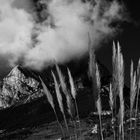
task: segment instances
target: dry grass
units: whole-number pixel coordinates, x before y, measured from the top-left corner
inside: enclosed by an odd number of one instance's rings
[[[74,81],[72,77],[71,73],[69,69],[67,69],[69,78],[70,85],[72,97],[76,100],[76,97],[77,93],[74,85]]]
[[[112,85],[111,83],[110,85],[109,89],[110,87],[109,92],[109,101],[110,107],[112,114],[112,119],[111,123],[112,122],[113,133],[113,137],[115,140],[115,135],[114,122],[114,116],[113,111],[114,113],[113,108],[114,102],[113,98]]]
[[[96,111],[96,104],[97,96],[98,96],[97,93],[96,89],[97,91],[96,87],[97,89],[96,76],[96,61],[94,49],[91,45],[91,40],[89,35],[89,41],[88,45],[89,49],[89,78],[91,79],[92,83],[92,88],[93,102],[93,111]]]
[[[67,110],[71,118],[74,118],[75,112],[74,114],[75,110],[74,112],[74,107],[72,102],[72,98],[69,92],[68,91],[67,84],[66,86],[65,78],[60,69],[58,65],[56,63],[56,67],[60,82],[60,84],[62,88],[63,93],[65,94],[67,106],[69,108]]]
[[[100,135],[100,139],[103,140],[102,127],[102,120],[101,116],[102,112],[101,100],[100,93],[101,86],[100,75],[99,69],[97,63],[96,64],[96,69],[95,67],[96,72],[95,70],[96,78],[96,82],[97,88],[96,86],[97,91],[96,89],[98,97],[96,103],[97,110],[99,115],[99,125]]]
[[[68,135],[70,135],[69,132],[68,124],[66,118],[65,114],[64,109],[62,98],[62,96],[60,92],[59,86],[55,76],[53,72],[52,71],[53,80],[54,78],[55,90],[56,94],[59,106],[61,111],[63,115],[64,120],[67,131]]]
[[[53,109],[55,110],[55,108],[52,95],[51,94],[47,87],[41,78],[40,76],[41,83],[45,94],[48,100],[48,101]]]
[[[113,70],[113,74],[112,81],[110,89],[110,105],[112,112],[112,113],[116,119],[115,119],[116,121],[115,126],[119,125],[119,133],[118,135],[116,130],[117,128],[116,126],[115,132],[115,136],[114,138],[115,140],[118,139],[124,140],[124,117],[125,113],[124,102],[123,94],[124,82],[124,71],[123,56],[122,56],[119,43],[117,44],[117,48],[116,50],[115,43],[113,43],[113,64],[112,62]],[[136,108],[135,115],[135,119],[137,118],[137,114],[139,98],[140,79],[140,61],[137,68],[137,71],[134,71],[133,61],[132,63],[131,61],[130,79],[130,134],[129,139],[131,140],[132,138],[132,114],[134,107],[136,101],[136,103],[135,110]],[[117,116],[117,112],[116,110],[117,106],[116,102],[117,96],[119,96],[120,104],[119,110],[119,114]],[[135,140],[136,138],[136,121],[135,123]],[[114,108],[115,112],[114,112],[112,108]],[[117,118],[118,116],[118,120]]]
[[[72,77],[71,73],[69,69],[67,69],[69,78],[70,86],[71,90],[71,94],[74,100],[76,111],[77,116],[79,124],[80,134],[81,136],[81,126],[80,121],[79,112],[77,104],[76,97],[77,93],[75,88],[74,81]]]
[[[136,93],[137,94],[136,97],[136,105],[135,118],[136,118],[135,125],[135,140],[136,140],[137,126],[137,117],[138,113],[139,99],[139,95],[140,81],[140,60],[139,58],[138,67],[137,65],[137,70],[136,83],[137,88]]]
[[[112,88],[111,92],[113,93],[113,104],[114,102],[113,106],[114,110],[113,114],[115,119],[115,129],[114,136],[116,140],[118,136],[120,140],[121,139],[124,140],[124,127],[123,123],[124,117],[124,101],[123,96],[124,80],[124,71],[123,56],[122,56],[119,43],[117,45],[117,50],[114,42],[113,44],[113,57],[112,64],[113,68],[112,81]],[[119,97],[120,102],[119,115],[116,109],[117,107],[116,101],[117,103],[117,97]],[[116,132],[118,132],[117,129],[117,125],[119,125],[119,134]],[[111,101],[109,102],[112,102],[112,98]],[[116,115],[118,114],[118,116]],[[118,119],[118,123],[117,121]]]
[[[73,122],[75,129],[75,136],[77,140],[76,130],[77,128],[76,129],[76,124],[74,120],[73,120],[75,116],[75,110],[71,95],[70,94],[68,91],[68,89],[66,83],[65,78],[61,71],[61,70],[57,64],[56,65],[56,69],[59,77],[60,83],[60,84],[62,88],[63,93],[65,94],[67,106],[67,110]],[[74,84],[75,83],[72,83],[73,85],[72,85],[74,89]],[[74,92],[71,91],[72,96],[73,94],[72,93]],[[76,104],[76,108],[77,110],[77,106]],[[72,80],[71,82],[73,82]]]
[[[130,82],[130,140],[131,140],[132,134],[131,135],[132,131],[132,128],[131,130],[132,126],[132,113],[135,99],[136,95],[136,87],[137,89],[136,82],[136,72],[134,72],[133,68],[134,70],[133,66],[133,62],[131,62],[131,66],[130,77],[131,81]]]
[[[55,110],[55,107],[52,95],[51,94],[47,87],[41,78],[40,76],[40,78],[43,89],[48,101],[50,104],[53,110],[57,121],[62,133],[62,136],[64,136],[64,131],[62,126],[60,122],[59,121],[57,114]]]
[[[110,84],[109,100],[110,108],[112,112],[112,120],[116,120],[115,121],[113,125],[113,135],[114,133],[113,139],[116,140],[124,140],[125,136],[124,127],[124,123],[125,111],[123,90],[124,88],[124,68],[123,55],[122,55],[119,43],[117,43],[117,47],[114,42],[113,44],[113,48],[112,65],[113,69],[112,76],[112,80]],[[68,132],[69,134],[69,130],[65,114],[64,109],[60,88],[61,86],[62,91],[64,94],[66,98],[67,108],[68,106],[68,112],[72,119],[74,117],[73,110],[73,104],[72,99],[74,99],[74,102],[78,119],[80,121],[78,109],[76,100],[77,94],[73,78],[69,69],[67,69],[68,73],[70,86],[70,91],[68,88],[65,81],[65,78],[57,64],[56,63],[56,67],[59,78],[60,83],[60,87],[53,72],[52,71],[53,80],[54,78],[55,90],[59,106],[64,118],[65,125]],[[89,75],[90,79],[92,82],[92,88],[93,102],[94,110],[96,107],[99,115],[99,120],[100,138],[98,139],[104,140],[102,130],[102,109],[100,93],[101,85],[99,68],[97,64],[94,51],[90,44],[90,38],[89,40]],[[136,71],[134,71],[133,62],[131,63],[130,80],[130,140],[131,140],[132,135],[131,133],[132,125],[131,121],[132,115],[133,110],[135,109],[135,118],[137,118],[139,101],[140,76],[140,60]],[[55,109],[53,101],[51,94],[45,85],[42,80],[41,80],[43,88],[48,100],[52,107],[55,113]],[[136,132],[137,122],[135,122],[135,140],[136,140]],[[119,106],[117,103],[117,99],[119,99]],[[79,122],[79,127],[80,129],[80,124]],[[119,108],[119,112],[118,110],[117,108]]]

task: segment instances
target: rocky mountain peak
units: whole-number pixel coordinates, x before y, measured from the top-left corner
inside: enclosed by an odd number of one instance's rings
[[[13,105],[30,102],[30,101],[38,98],[39,97],[43,96],[43,92],[41,86],[40,87],[40,82],[35,78],[35,74],[29,74],[28,70],[26,70],[20,66],[18,65],[19,66],[15,66],[12,70],[3,80],[3,84],[2,89],[0,95],[0,107],[3,108],[9,107]],[[32,76],[28,76],[27,73],[30,75]]]

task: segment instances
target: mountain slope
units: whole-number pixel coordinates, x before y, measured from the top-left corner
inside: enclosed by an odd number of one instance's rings
[[[26,70],[19,66],[17,66],[12,69],[12,70],[3,80],[3,84],[2,89],[0,95],[0,106],[1,108],[5,108],[9,107],[13,105],[19,104],[23,104],[31,101],[38,98],[43,96],[43,90],[41,88],[40,82],[34,78],[31,78],[34,76],[35,78],[34,74]],[[27,74],[32,76],[27,76]]]

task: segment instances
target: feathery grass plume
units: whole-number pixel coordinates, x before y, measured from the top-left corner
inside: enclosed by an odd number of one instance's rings
[[[96,77],[96,81],[97,95],[101,94],[100,93],[101,85],[100,78],[100,74],[99,70],[98,65],[99,64],[95,63],[96,68],[95,66],[96,73],[95,71]]]
[[[71,93],[74,99],[76,99],[77,92],[76,91],[74,84],[74,80],[73,79],[70,71],[69,68],[67,68],[69,79],[71,91]]]
[[[116,103],[116,98],[118,94],[117,87],[118,81],[117,83],[118,78],[117,74],[118,76],[117,72],[118,74],[117,69],[118,71],[117,61],[117,55],[115,43],[113,41],[113,50],[112,65],[113,69],[112,82],[112,90],[113,94],[114,108],[115,110],[116,109]],[[116,117],[116,110],[115,111],[115,114],[114,114]]]
[[[68,125],[66,119],[65,112],[64,114],[64,109],[63,105],[62,98],[59,87],[58,83],[55,76],[53,72],[52,73],[52,74],[55,86],[55,90],[58,102],[61,112],[62,112],[65,124],[68,134],[69,134],[69,130]]]
[[[123,58],[121,52],[119,43],[117,44],[117,48],[116,50],[115,44],[113,41],[113,64],[112,62],[113,69],[113,73],[112,86],[112,90],[114,99],[113,99],[115,112],[114,113],[115,120],[117,120],[117,114],[116,107],[117,109],[116,100],[118,95],[120,100],[119,117],[119,138],[124,139],[124,129],[123,125],[124,113],[124,101],[123,96],[124,80],[124,69]],[[117,139],[117,121],[115,121],[115,139]]]
[[[70,70],[67,68],[69,79],[71,91],[71,93],[74,99],[76,109],[76,113],[78,118],[79,124],[80,134],[81,136],[81,126],[80,121],[79,112],[77,104],[76,97],[77,93],[75,88],[74,81],[71,74]]]
[[[117,57],[120,57],[118,63],[119,61],[120,66],[119,64],[119,80],[118,78],[119,82],[119,91],[120,105],[120,119],[119,130],[121,135],[121,139],[124,140],[124,127],[123,123],[124,119],[124,110],[125,112],[124,107],[124,100],[123,95],[124,81],[124,69],[123,58],[121,52],[117,52],[121,54]],[[117,47],[120,48],[120,47],[121,46]]]
[[[63,92],[65,93],[63,94],[67,94],[67,88],[65,83],[65,79],[58,65],[56,63],[56,69],[59,77],[60,83],[62,87]]]
[[[114,124],[114,120],[113,107],[113,103],[114,105],[113,100],[113,95],[112,88],[112,84],[110,83],[109,97],[109,101],[110,107],[112,114],[112,122],[113,130],[114,140],[115,140],[115,133]]]
[[[69,93],[67,89],[67,87],[65,83],[65,79],[58,65],[56,63],[56,68],[59,78],[63,93],[65,94],[67,104],[68,110],[68,112],[72,119],[74,116],[74,107],[73,107],[71,95]]]
[[[96,103],[97,110],[99,115],[99,125],[100,135],[100,139],[103,140],[102,127],[102,121],[101,116],[102,110],[101,101],[100,92],[101,86],[100,79],[100,75],[97,63],[96,64],[96,74],[95,72],[96,76],[96,86],[97,84],[96,89],[98,90],[96,90],[98,97]]]
[[[115,42],[113,42],[113,49],[112,64],[112,69],[113,67],[112,72],[113,70],[112,75],[112,86],[113,100],[113,114],[114,116],[113,117],[115,121],[114,124],[114,131],[115,129],[114,136],[116,140],[118,136],[117,125],[118,125],[117,120],[117,109],[116,111],[117,106],[116,101],[118,94],[118,74],[119,70],[118,72],[118,67],[117,52]]]
[[[75,111],[73,110],[75,110],[73,105],[71,96],[68,94],[66,97],[68,108],[68,112],[72,120],[74,117]]]
[[[99,129],[100,135],[99,136],[100,138],[98,139],[103,140],[102,126],[101,112],[102,112],[101,100],[100,96],[99,96],[96,102],[97,109],[99,116]]]
[[[112,84],[110,84],[109,91],[109,101],[111,112],[113,109],[113,97],[112,88]]]
[[[48,100],[48,101],[54,110],[55,110],[55,108],[52,95],[51,94],[47,87],[43,81],[41,77],[39,77],[43,88],[45,94]]]
[[[134,69],[133,62],[131,62],[131,66],[130,77],[130,81],[131,79],[130,84],[130,140],[131,140],[132,133],[131,128],[132,130],[132,118],[131,120],[132,116],[132,113],[134,105],[136,94],[136,88],[137,90],[136,81],[136,72],[134,72]]]
[[[136,94],[137,92],[136,99],[136,105],[135,118],[136,118],[135,125],[135,140],[136,140],[137,126],[137,116],[138,112],[139,100],[139,96],[140,82],[140,58],[138,63],[137,70],[137,74],[136,79],[137,89]]]
[[[131,62],[131,66],[130,79],[131,77],[130,85],[131,83],[130,88],[130,102],[131,112],[133,108],[136,95],[136,88],[137,90],[136,81],[136,72],[134,72],[134,67],[133,69],[134,65],[133,67],[133,62]]]
[[[91,45],[91,41],[90,36],[88,33],[89,43],[88,41],[89,53],[89,77],[92,78],[93,74],[93,62],[95,62],[95,55],[93,53],[94,51]]]
[[[96,87],[96,79],[95,81],[96,77],[95,79],[96,75],[95,76],[96,69],[95,71],[96,67],[95,69],[96,65],[96,61],[94,49],[91,44],[92,44],[91,41],[90,35],[88,33],[89,40],[88,44],[89,50],[89,76],[92,82],[92,86],[93,100],[93,110],[96,111],[96,102],[97,98]]]
[[[119,114],[120,112],[119,117],[120,120],[119,125],[119,135],[120,139],[124,140],[124,127],[123,123],[124,119],[124,100],[123,96],[124,80],[124,66],[123,57],[121,53],[120,45],[118,42],[117,47],[117,61],[118,71],[117,69],[118,75],[118,89],[119,93],[120,105]]]
[[[70,94],[67,89],[67,86],[65,82],[65,78],[64,75],[63,75],[61,70],[57,64],[56,62],[55,64],[56,68],[59,78],[62,90],[65,95],[66,99],[67,107],[68,114],[70,115],[71,119],[73,119],[75,114],[75,109],[73,104],[71,95]],[[73,122],[75,129],[75,136],[77,140],[76,131],[76,125],[74,120]]]
[[[61,130],[62,134],[63,137],[64,135],[64,131],[62,126],[60,122],[59,121],[57,114],[55,110],[55,106],[53,100],[53,98],[50,92],[45,84],[41,78],[42,77],[39,77],[42,85],[43,89],[48,101],[50,104],[53,110],[58,124]]]

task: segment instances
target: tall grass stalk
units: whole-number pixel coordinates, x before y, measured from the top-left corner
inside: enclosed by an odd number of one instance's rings
[[[68,108],[68,112],[72,119],[74,116],[74,112],[73,114],[74,110],[73,112],[74,108],[72,103],[72,99],[71,96],[68,91],[67,88],[66,84],[65,83],[65,79],[58,65],[56,63],[56,67],[59,78],[63,93],[65,94],[67,106]]]
[[[114,123],[114,119],[113,108],[113,103],[114,105],[113,101],[114,103],[113,98],[112,85],[113,84],[110,84],[109,97],[109,101],[110,107],[112,114],[112,122],[113,132],[114,140],[115,140],[115,134]]]
[[[74,119],[73,121],[74,115],[74,109],[71,95],[70,94],[67,89],[67,86],[65,82],[65,78],[61,71],[61,70],[57,64],[56,63],[56,68],[59,78],[63,93],[65,94],[67,106],[68,107],[67,110],[71,118],[75,128],[75,136],[77,140],[76,131],[76,125]]]
[[[119,81],[120,81],[119,84],[119,90],[120,104],[120,122],[119,126],[120,130],[119,131],[121,135],[121,139],[124,140],[124,127],[123,123],[124,119],[124,110],[125,112],[124,107],[124,100],[123,95],[124,81],[124,71],[123,58],[121,54],[120,55],[120,61],[119,59],[120,63],[120,68]]]
[[[124,116],[124,101],[123,96],[124,80],[124,69],[123,58],[121,52],[119,42],[117,45],[117,49],[116,51],[115,43],[113,43],[113,64],[112,62],[113,70],[113,76],[112,85],[112,89],[114,100],[114,108],[115,126],[116,127],[115,130],[115,139],[117,139],[117,112],[116,110],[117,106],[116,102],[117,98],[118,95],[119,97],[120,102],[119,115],[119,139],[125,140],[124,139],[124,128],[123,124]]]
[[[136,88],[137,90],[136,81],[136,72],[134,72],[133,62],[131,62],[131,66],[130,77],[130,81],[131,79],[130,84],[130,140],[131,140],[132,134],[132,113],[135,100],[136,94]]]
[[[80,136],[81,134],[81,126],[80,121],[79,112],[77,104],[76,97],[77,93],[75,88],[74,81],[71,74],[70,70],[67,68],[69,79],[71,91],[71,93],[74,99],[76,111],[77,117],[79,122]]]
[[[102,121],[101,117],[102,109],[101,103],[100,92],[101,86],[100,79],[100,75],[97,63],[96,64],[96,83],[97,87],[96,88],[97,90],[96,91],[98,95],[97,102],[96,100],[96,105],[99,116],[99,127],[100,135],[100,139],[103,140],[102,127]]]
[[[59,87],[58,83],[55,76],[53,72],[52,73],[52,74],[54,81],[56,94],[59,106],[61,111],[63,115],[64,120],[67,131],[67,132],[70,137],[68,125],[66,119],[65,112],[64,114],[64,109],[63,105],[62,98]]]
[[[118,87],[117,89],[118,83],[118,68],[117,61],[118,63],[117,59],[117,55],[115,43],[113,41],[113,50],[112,65],[113,69],[112,80],[112,90],[113,94],[114,106],[113,104],[114,109],[114,113],[115,117],[117,112],[116,111],[116,100],[118,93]]]
[[[96,104],[97,96],[98,96],[96,92],[96,77],[95,79],[96,75],[95,76],[96,69],[95,71],[96,63],[95,54],[94,49],[91,44],[92,44],[91,41],[90,36],[88,33],[89,40],[88,44],[89,50],[89,77],[91,78],[92,84],[92,88],[93,102],[93,111],[96,111]]]
[[[102,128],[102,124],[101,113],[101,100],[99,96],[96,102],[97,109],[99,116],[99,133],[100,131],[99,139],[102,140],[103,140]]]
[[[137,116],[138,112],[139,100],[139,95],[140,81],[140,58],[138,63],[137,70],[137,74],[136,78],[137,88],[136,103],[136,107],[135,116],[136,119],[135,124],[135,140],[136,140],[137,126]]]
[[[119,87],[119,91],[120,105],[120,118],[119,131],[120,135],[121,133],[121,138],[120,139],[124,140],[124,124],[123,126],[124,118],[124,110],[125,112],[124,107],[124,100],[123,95],[124,81],[124,68],[123,57],[121,53],[119,43],[118,44],[118,71],[119,71],[118,75]]]
[[[103,140],[102,128],[101,117],[101,109],[102,111],[101,106],[100,91],[101,86],[100,79],[100,75],[99,71],[98,66],[96,63],[95,53],[93,48],[91,44],[91,41],[90,36],[88,33],[89,40],[88,44],[89,48],[89,77],[91,78],[92,82],[93,98],[93,109],[95,112],[97,106],[97,110],[99,115],[99,119],[100,135],[100,139]]]
[[[113,70],[112,75],[112,87],[113,101],[113,113],[114,117],[113,115],[114,121],[114,132],[115,130],[114,134],[115,140],[117,140],[117,116],[116,118],[117,114],[116,105],[117,107],[116,102],[116,101],[118,93],[118,87],[117,89],[118,83],[118,74],[117,69],[118,71],[117,62],[117,56],[115,43],[113,41],[113,49],[112,64],[112,72]]]
[[[41,78],[42,77],[38,77],[40,78],[43,89],[48,101],[50,104],[54,112],[58,125],[59,126],[62,133],[62,136],[66,136],[64,134],[64,132],[63,128],[60,122],[59,121],[57,114],[55,110],[55,107],[52,95],[51,94],[47,87]]]

